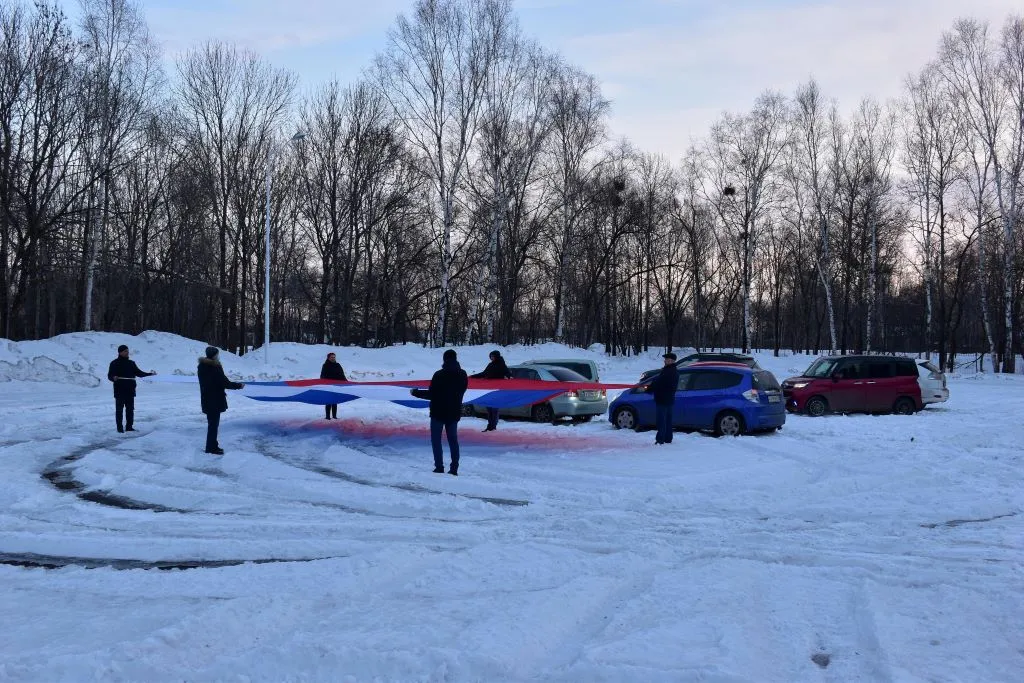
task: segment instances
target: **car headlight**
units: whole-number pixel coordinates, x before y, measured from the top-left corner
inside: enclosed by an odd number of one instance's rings
[[[810,382],[798,382],[793,384],[792,383],[792,388],[799,389],[806,387],[809,383]]]

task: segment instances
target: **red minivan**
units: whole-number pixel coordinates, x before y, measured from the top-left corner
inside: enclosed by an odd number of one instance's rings
[[[792,412],[805,412],[812,416],[819,416],[829,412],[893,412],[899,414],[912,414],[923,407],[916,363],[911,358],[865,355],[861,356],[831,356],[818,358],[802,376],[788,378],[782,384],[787,409]]]

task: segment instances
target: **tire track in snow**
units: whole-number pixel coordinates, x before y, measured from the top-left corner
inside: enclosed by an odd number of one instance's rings
[[[112,440],[108,440],[97,444],[88,444],[75,449],[70,453],[51,462],[41,471],[41,477],[59,490],[72,492],[81,500],[124,510],[144,510],[158,513],[163,512],[189,513],[190,510],[171,507],[139,500],[112,493],[108,490],[90,487],[74,477],[74,463],[97,451],[111,449],[119,442]]]
[[[283,455],[274,452],[265,439],[257,438],[254,442],[255,450],[264,457],[296,470],[318,474],[323,476],[361,485],[361,481],[351,481],[345,473],[329,470],[337,477],[323,471],[298,464]],[[355,511],[370,515],[391,519],[431,521],[451,523],[474,523],[500,521],[502,518],[494,518],[466,519],[431,516],[390,514],[362,508],[348,508],[352,511]],[[374,487],[371,482],[371,487],[377,488],[394,489],[398,488],[384,484]],[[437,492],[440,496],[443,492]]]
[[[0,552],[0,565],[6,565],[26,568],[45,569],[54,569],[73,566],[89,569],[100,568],[111,568],[117,570],[128,570],[137,569],[180,570],[229,567],[250,564],[305,563],[331,559],[338,559],[344,556],[287,559],[281,558],[213,560],[161,560],[151,561],[111,558],[95,558],[42,555],[31,553],[8,553]]]
[[[303,462],[272,451],[265,441],[260,440],[262,444],[257,446],[257,450],[262,454],[286,465],[350,483],[362,486],[441,496],[448,496],[485,502],[494,505],[506,507],[523,507],[529,505],[529,500],[503,498],[434,490],[417,484],[409,483],[401,483],[395,484],[370,480],[348,474],[344,472],[311,462]],[[352,446],[353,449],[366,455],[372,455],[359,448]]]

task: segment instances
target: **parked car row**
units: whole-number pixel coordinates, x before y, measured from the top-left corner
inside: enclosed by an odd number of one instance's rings
[[[676,361],[680,373],[674,408],[675,427],[684,430],[706,430],[722,436],[779,430],[785,423],[787,412],[819,416],[829,413],[853,412],[911,414],[931,403],[944,402],[950,397],[944,373],[930,362],[901,357],[875,355],[827,356],[817,359],[804,373],[779,383],[772,373],[761,368],[754,357],[745,353],[692,353]],[[609,404],[605,390],[571,391],[537,405],[501,410],[501,416],[525,418],[540,422],[554,422],[566,418],[581,422],[606,413],[611,423],[617,429],[639,429],[655,425],[655,405],[646,388],[660,369],[644,372],[636,386],[624,391]],[[580,359],[540,359],[510,367],[513,378],[549,381],[600,382],[597,365],[593,361]],[[463,408],[466,415],[485,415],[487,410],[468,404]]]

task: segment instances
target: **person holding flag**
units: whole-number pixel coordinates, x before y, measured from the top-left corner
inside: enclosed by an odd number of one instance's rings
[[[133,360],[129,358],[129,346],[121,344],[118,348],[118,356],[110,364],[108,370],[108,380],[112,382],[115,401],[115,417],[117,432],[121,433],[134,431],[134,402],[136,394],[136,378],[157,375],[155,371],[147,372],[141,371]]]

